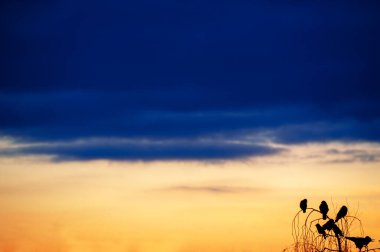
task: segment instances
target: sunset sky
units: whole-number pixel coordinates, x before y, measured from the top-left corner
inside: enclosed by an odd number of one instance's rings
[[[36,1],[1,1],[0,78],[0,252],[233,252],[280,251],[292,244],[291,225],[293,217],[299,210],[299,200],[308,198],[310,206],[316,207],[325,199],[333,212],[343,204],[363,222],[365,234],[380,240],[380,17],[380,3],[376,1],[278,1],[274,0],[244,1],[190,1],[40,0]],[[359,229],[352,229],[352,235],[363,235]]]

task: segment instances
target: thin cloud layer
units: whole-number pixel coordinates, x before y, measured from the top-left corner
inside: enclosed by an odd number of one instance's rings
[[[272,155],[280,152],[284,150],[283,148],[271,147],[262,145],[246,144],[245,143],[210,140],[183,140],[161,141],[118,139],[85,139],[80,141],[52,143],[36,143],[17,145],[8,148],[0,149],[0,156],[37,155],[46,155],[53,156],[55,161],[76,160],[83,160],[106,159],[118,160],[141,161],[168,160],[215,160],[242,159],[254,156],[259,156]]]
[[[380,114],[380,78],[377,65],[380,23],[379,6],[376,1],[363,2],[351,1],[329,3],[306,1],[295,3],[274,1],[190,2],[160,1],[155,3],[148,1],[126,2],[112,1],[56,1],[51,2],[15,3],[9,1],[1,4],[0,13],[5,20],[0,27],[5,39],[2,40],[0,65],[4,71],[0,78],[0,135],[8,137],[21,144],[34,145],[17,149],[17,153],[54,155],[59,159],[108,159],[145,160],[232,159],[277,153],[265,144],[269,141],[284,144],[337,141],[379,142]],[[80,139],[95,139],[130,139],[133,143],[125,144],[99,142],[95,145],[77,144]],[[142,138],[151,143],[138,143]],[[206,144],[198,139],[208,139]],[[2,155],[16,152],[9,150]]]
[[[215,194],[230,194],[249,193],[257,193],[257,194],[266,192],[269,190],[265,188],[244,187],[232,186],[221,185],[207,186],[199,186],[179,185],[181,186],[176,186],[165,188],[164,189],[165,191],[172,192],[192,192],[190,193],[197,192],[205,192]]]

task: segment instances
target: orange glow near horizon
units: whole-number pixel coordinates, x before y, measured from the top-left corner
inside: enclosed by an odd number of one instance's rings
[[[291,221],[298,208],[299,200],[307,197],[310,205],[317,207],[323,198],[337,207],[345,203],[362,220],[365,233],[378,240],[380,236],[380,215],[378,211],[380,204],[380,189],[379,185],[380,171],[378,162],[333,162],[332,156],[319,155],[327,146],[323,145],[291,146],[290,151],[276,156],[256,158],[251,160],[208,163],[194,162],[112,162],[106,161],[53,163],[48,158],[34,157],[0,157],[0,252],[22,252],[26,251],[47,252],[88,252],[99,251],[122,252],[167,252],[280,251],[292,243]],[[379,150],[379,146],[362,144],[356,148]],[[332,142],[328,148],[344,148],[344,146]]]

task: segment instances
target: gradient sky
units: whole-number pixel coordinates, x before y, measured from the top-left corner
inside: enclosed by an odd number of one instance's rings
[[[291,221],[298,208],[299,200],[306,197],[317,206],[323,198],[336,205],[347,204],[355,210],[372,236],[380,238],[380,215],[376,211],[380,206],[380,50],[380,3],[376,1],[239,1],[130,1],[40,0],[36,1],[4,1],[0,3],[1,28],[0,51],[0,222],[0,252],[43,251],[81,252],[104,251],[156,252],[243,251],[278,251],[291,244]]]

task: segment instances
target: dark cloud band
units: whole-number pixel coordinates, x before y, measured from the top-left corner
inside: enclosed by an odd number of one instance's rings
[[[19,3],[6,1],[0,5],[0,13],[4,21],[0,26],[4,38],[0,42],[0,66],[3,70],[0,76],[0,136],[6,136],[22,143],[49,143],[50,147],[42,146],[26,147],[18,151],[31,154],[51,154],[63,159],[128,159],[132,160],[179,159],[226,159],[268,154],[278,151],[261,145],[266,142],[293,143],[336,141],[356,141],[379,142],[380,114],[380,76],[378,71],[380,18],[378,1],[293,2],[283,1],[158,1],[106,1],[70,1],[57,0]],[[58,143],[92,138],[111,138],[132,139],[135,143],[91,146],[83,145],[62,146]],[[138,139],[147,139],[152,142],[165,141],[163,145],[138,145]],[[215,139],[205,145],[196,139]],[[249,144],[236,144],[242,139]]]
[[[168,160],[219,160],[236,159],[275,154],[283,151],[283,149],[260,145],[249,144],[216,140],[182,140],[160,141],[116,139],[84,139],[80,141],[57,143],[46,143],[32,144],[15,147],[10,149],[0,150],[0,155],[49,155],[53,156],[56,161],[75,160],[86,160],[107,159],[118,160],[141,161]]]

